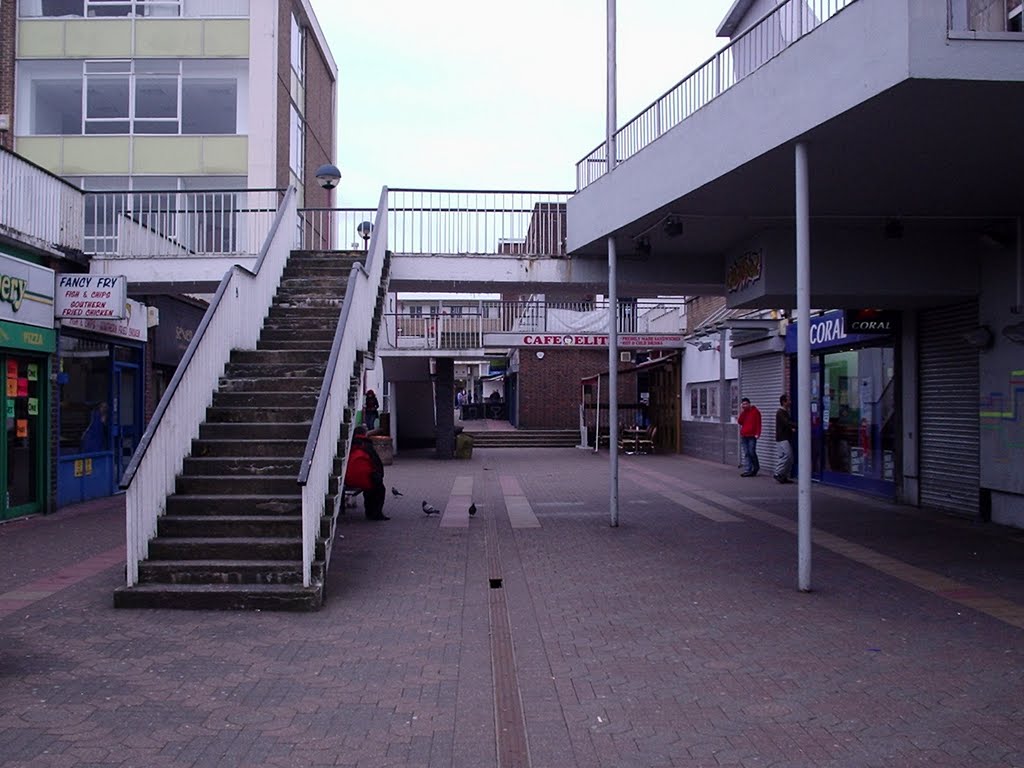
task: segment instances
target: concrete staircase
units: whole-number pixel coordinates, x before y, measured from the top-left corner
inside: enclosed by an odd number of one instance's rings
[[[115,591],[115,607],[314,610],[320,607],[333,529],[333,498],[326,498],[310,587],[302,585],[301,490],[297,478],[350,271],[364,254],[357,252],[292,252],[255,351],[234,350],[176,486],[176,492],[167,499],[166,514],[159,518],[157,536],[149,544],[149,558],[140,565],[139,584]],[[337,476],[342,475],[342,453],[347,436],[344,428],[339,452],[329,492],[337,495]],[[362,360],[351,373],[348,414],[353,410]]]
[[[473,437],[474,449],[501,447],[574,447],[579,443],[580,437],[579,430],[527,430],[523,429],[487,430],[474,431],[467,428],[463,433]]]

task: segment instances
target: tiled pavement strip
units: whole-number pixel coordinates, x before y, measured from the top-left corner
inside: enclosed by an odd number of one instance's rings
[[[729,467],[672,456],[622,457],[620,527],[608,527],[608,455],[568,449],[478,449],[471,460],[446,462],[403,453],[387,471],[387,482],[406,494],[386,502],[391,522],[371,524],[353,509],[341,520],[325,609],[316,614],[114,611],[111,595],[124,576],[117,554],[125,525],[116,499],[0,526],[0,766],[490,766],[611,767],[698,766],[1024,766],[1024,544],[1015,533],[815,488],[812,594],[796,591],[795,489],[764,478],[742,479]],[[444,510],[440,520],[420,513],[421,498]],[[472,520],[464,511],[471,499],[480,510]]]

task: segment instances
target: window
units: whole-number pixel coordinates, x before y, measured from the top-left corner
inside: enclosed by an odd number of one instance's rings
[[[724,404],[720,397],[720,385],[717,381],[689,385],[689,415],[691,420],[699,420],[718,421]],[[730,413],[734,418],[737,414],[738,402],[738,381],[730,380],[726,382],[729,389]]]
[[[131,133],[141,135],[202,135],[235,134],[239,129],[239,91],[244,89],[247,76],[247,62],[239,61],[138,59],[134,60],[49,61],[33,60],[20,62],[18,70],[18,129],[22,135],[122,135]]]
[[[296,15],[292,13],[291,20],[291,28],[290,55],[291,67],[297,78],[299,83],[304,83],[304,36],[303,29]]]
[[[409,307],[409,316],[419,318],[423,316],[423,307],[418,305]]]
[[[88,18],[147,17],[246,17],[249,12],[248,0],[19,0],[19,15],[24,18],[84,17]]]
[[[301,181],[303,176],[304,142],[304,124],[302,118],[294,104],[290,108],[290,130],[289,153],[289,165],[293,174]]]
[[[450,313],[453,317],[456,316],[462,316],[464,309],[463,305],[452,305],[450,308]]]

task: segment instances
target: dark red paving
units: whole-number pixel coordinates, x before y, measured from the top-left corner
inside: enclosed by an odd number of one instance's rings
[[[0,764],[15,766],[459,766],[529,765],[557,768],[818,766],[1024,766],[1024,591],[1024,534],[816,488],[813,593],[796,591],[795,489],[764,478],[742,479],[729,467],[669,456],[622,457],[620,527],[608,527],[607,456],[572,449],[488,450],[451,463],[399,455],[386,480],[407,495],[387,500],[388,523],[372,523],[351,512],[341,521],[325,609],[315,614],[113,610],[111,593],[123,581],[123,521],[118,498],[0,527]],[[442,509],[468,476],[479,512],[466,527],[445,527],[419,510],[421,498]],[[515,694],[521,703],[522,741],[503,741],[495,706]],[[512,528],[503,501],[511,487],[517,509],[535,514],[540,528]],[[506,628],[495,619],[493,578],[499,578]],[[694,510],[723,511],[720,522]]]

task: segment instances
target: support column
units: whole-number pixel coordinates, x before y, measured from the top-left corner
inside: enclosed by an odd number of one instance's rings
[[[805,592],[811,590],[811,470],[811,409],[810,310],[810,254],[808,160],[806,143],[798,142],[795,149],[796,226],[797,322],[797,361],[798,383],[797,396],[799,412],[797,416],[798,428],[798,589]]]
[[[609,367],[609,390],[610,526],[617,527],[619,522],[618,431],[618,321],[617,256],[614,235],[609,235],[607,242],[609,275],[608,279]],[[611,173],[617,164],[616,135],[616,7],[615,0],[607,0],[607,110],[606,129],[607,173]]]
[[[435,445],[437,459],[454,459],[454,360],[450,358],[436,358],[435,363],[436,378],[434,384],[435,409],[436,417],[436,440]]]

